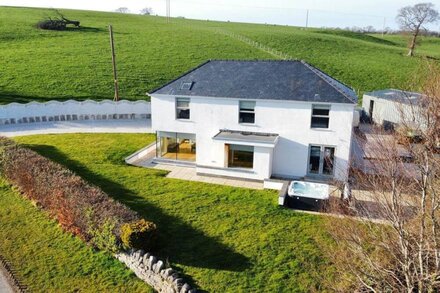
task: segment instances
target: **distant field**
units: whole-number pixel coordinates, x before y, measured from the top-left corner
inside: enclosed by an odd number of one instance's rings
[[[55,99],[102,99],[114,97],[107,25],[111,23],[114,27],[121,96],[128,99],[147,99],[145,93],[177,76],[208,59],[272,59],[276,57],[217,31],[230,32],[239,34],[297,58],[306,60],[353,87],[359,92],[388,87],[406,87],[408,80],[419,67],[421,58],[406,58],[406,39],[402,36],[386,36],[384,40],[379,35],[371,36],[339,31],[312,29],[306,30],[294,27],[173,19],[171,24],[167,24],[164,18],[158,17],[84,11],[62,10],[68,18],[80,20],[84,28],[79,31],[58,32],[37,30],[34,26],[36,22],[54,13],[47,9],[39,9],[0,7],[0,103],[36,101]],[[419,54],[440,59],[440,39],[426,38],[421,43]]]

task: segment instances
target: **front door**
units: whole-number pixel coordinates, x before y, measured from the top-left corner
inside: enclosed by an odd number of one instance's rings
[[[334,173],[334,166],[335,148],[327,146],[311,145],[309,150],[308,173],[311,175],[321,175],[332,176]]]

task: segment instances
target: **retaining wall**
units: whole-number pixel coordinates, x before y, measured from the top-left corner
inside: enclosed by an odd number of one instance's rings
[[[114,256],[122,262],[136,274],[136,276],[151,286],[152,288],[158,292],[171,293],[195,293],[196,291],[181,278],[178,273],[171,268],[166,268],[166,267],[163,261],[159,260],[154,256],[141,250],[130,250],[130,251],[118,253]]]
[[[122,100],[117,102],[109,100],[97,101],[88,100],[82,101],[69,100],[64,102],[55,101],[51,101],[43,103],[35,102],[25,103],[27,104],[12,103],[0,106],[0,125],[27,123],[33,123],[53,121],[97,120],[124,119],[146,119],[151,118],[151,103],[146,101],[134,101]]]

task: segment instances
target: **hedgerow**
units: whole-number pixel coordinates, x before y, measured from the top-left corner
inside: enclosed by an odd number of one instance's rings
[[[17,187],[24,196],[33,201],[57,220],[64,229],[78,236],[98,248],[114,252],[122,248],[121,235],[121,229],[124,224],[136,223],[141,220],[138,214],[127,207],[111,198],[99,188],[91,185],[68,169],[42,156],[28,148],[18,145],[9,139],[0,137],[0,171],[11,183]]]

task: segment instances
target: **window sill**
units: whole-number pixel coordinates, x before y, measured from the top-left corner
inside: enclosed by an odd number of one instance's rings
[[[248,168],[244,168],[224,167],[218,167],[201,165],[197,165],[197,167],[209,169],[218,170],[235,172],[239,173],[256,174],[253,168],[252,169]]]
[[[334,131],[328,128],[309,128],[314,131],[327,132],[334,132]]]
[[[311,173],[307,173],[306,176],[307,177],[314,179],[321,180],[329,180],[333,179],[335,175],[333,174],[327,174]]]
[[[253,174],[255,173],[253,169],[254,168],[248,168],[232,167],[227,167],[224,169],[230,171],[239,172]]]
[[[189,122],[193,123],[194,121],[190,119],[181,119],[177,118],[174,120],[182,122]]]
[[[254,127],[258,127],[258,125],[254,123],[240,123],[239,121],[239,125],[246,126]]]

